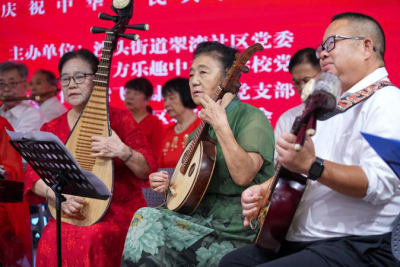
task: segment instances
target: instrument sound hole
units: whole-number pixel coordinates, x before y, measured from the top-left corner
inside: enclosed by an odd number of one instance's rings
[[[192,175],[195,169],[196,165],[196,163],[193,163],[190,168],[189,171],[189,177]]]

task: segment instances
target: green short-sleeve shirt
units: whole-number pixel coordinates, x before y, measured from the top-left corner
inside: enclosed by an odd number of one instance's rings
[[[241,102],[238,97],[235,97],[226,108],[228,122],[235,138],[241,148],[248,152],[252,152],[260,154],[264,160],[264,163],[252,182],[249,186],[256,184],[260,184],[269,179],[274,173],[273,165],[274,145],[275,144],[272,126],[264,114],[257,108],[245,103]],[[220,145],[217,139],[214,129],[210,126],[209,131],[209,136],[217,142],[217,156],[215,169],[208,189],[207,194],[219,194],[228,196],[239,195],[247,188],[235,184],[230,174]],[[193,138],[193,132],[189,139]]]

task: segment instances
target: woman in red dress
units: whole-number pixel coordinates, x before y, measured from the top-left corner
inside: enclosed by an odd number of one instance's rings
[[[190,134],[198,127],[202,120],[192,110],[198,106],[193,101],[190,93],[189,80],[184,78],[175,78],[168,81],[163,85],[162,92],[164,99],[164,105],[170,117],[176,119],[176,123],[172,123],[167,129],[163,143],[163,148],[159,163],[160,168],[175,168],[176,165],[186,145],[187,140]]]
[[[139,125],[145,135],[147,140],[149,143],[152,150],[157,158],[161,156],[162,143],[165,131],[161,121],[157,117],[152,114],[152,110],[149,103],[153,94],[153,86],[149,80],[145,78],[136,78],[129,81],[125,84],[125,105],[132,114],[136,121]]]
[[[85,227],[80,227],[66,223],[62,223],[62,254],[63,266],[73,267],[96,266],[100,267],[117,266],[120,262],[125,238],[131,218],[137,209],[146,205],[141,189],[140,181],[147,179],[149,172],[156,168],[156,161],[141,130],[129,112],[121,109],[110,107],[109,112],[111,129],[113,130],[111,137],[93,137],[92,150],[95,152],[91,156],[114,158],[114,190],[111,204],[105,216],[99,223]],[[73,108],[61,116],[43,125],[42,131],[52,132],[65,142],[85,105],[90,95],[93,85],[94,74],[97,70],[98,60],[90,51],[82,49],[77,51],[66,53],[59,62],[60,82],[66,100]],[[51,220],[44,230],[38,248],[36,266],[56,266],[56,220]],[[55,199],[54,193],[36,174],[32,169],[28,169],[25,178],[25,196],[32,203],[42,203],[47,198]],[[67,198],[62,204],[62,211],[68,215],[72,216],[78,213],[85,203],[85,198],[67,195],[63,195]]]
[[[17,203],[0,203],[0,266],[8,267],[7,266],[17,267],[21,266],[26,267],[33,266],[32,251],[32,243],[30,227],[29,205],[27,201]],[[21,157],[15,149],[9,144],[10,139],[5,129],[13,131],[14,130],[7,120],[3,117],[0,116],[0,168],[4,171],[7,180],[22,182],[24,177],[23,167]]]

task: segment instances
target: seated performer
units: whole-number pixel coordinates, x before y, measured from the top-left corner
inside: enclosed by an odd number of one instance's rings
[[[152,115],[152,111],[149,103],[153,94],[153,86],[148,79],[144,78],[136,78],[129,81],[125,84],[125,105],[132,114],[134,118],[139,125],[147,139],[154,154],[155,154],[158,159],[161,155],[162,143],[165,131],[161,121],[156,117],[157,116]]]
[[[176,123],[171,123],[166,130],[165,136],[163,140],[163,147],[162,154],[159,161],[159,168],[175,168],[176,165],[185,147],[190,134],[198,127],[201,122],[201,120],[192,110],[198,106],[193,101],[190,94],[189,80],[184,78],[173,78],[165,83],[162,88],[162,94],[164,98],[164,106],[168,113],[169,117],[176,119]]]
[[[321,68],[315,54],[315,49],[311,48],[305,48],[296,52],[291,59],[289,65],[289,71],[292,77],[293,84],[300,96],[303,90],[306,83],[317,76],[321,72]],[[294,121],[297,116],[301,115],[304,108],[304,104],[302,102],[301,104],[292,108],[288,110],[280,116],[275,127],[274,131],[275,141],[279,138],[283,132],[290,132]],[[277,153],[275,150],[275,163],[277,158]]]
[[[0,266],[26,267],[33,266],[32,251],[32,244],[30,224],[29,204],[25,201],[21,202],[15,203],[4,203],[0,202]],[[12,127],[5,118],[0,116],[0,167],[5,173],[6,179],[12,181],[18,181],[22,183],[24,176],[21,157],[9,142],[10,138],[6,132],[6,129],[13,131]]]
[[[101,157],[114,158],[114,189],[110,207],[100,222],[87,227],[81,227],[66,223],[62,223],[62,237],[63,243],[62,259],[66,266],[114,266],[120,262],[122,253],[124,240],[129,226],[130,219],[137,209],[146,205],[141,189],[140,181],[147,179],[149,173],[156,168],[156,161],[147,142],[138,125],[128,111],[109,107],[110,126],[113,131],[110,137],[93,136],[92,149],[95,157]],[[60,82],[66,100],[73,108],[66,113],[42,126],[42,131],[52,132],[65,142],[90,96],[93,86],[93,80],[99,61],[90,51],[83,49],[64,54],[59,63]],[[36,266],[56,266],[56,220],[51,220],[44,230],[37,252]],[[33,203],[44,202],[47,197],[55,201],[55,194],[36,174],[30,167],[25,175],[25,194],[28,200]],[[62,211],[68,215],[76,215],[85,204],[85,198],[65,195],[67,201],[62,203]]]
[[[20,100],[12,98],[24,97],[27,89],[28,68],[21,63],[16,63],[7,61],[7,62],[0,63],[0,97],[8,99],[3,101],[3,104],[0,108],[0,115],[6,118],[13,127],[15,131],[25,132],[34,131],[38,131],[44,122],[44,115],[27,101]]]
[[[325,267],[347,266],[358,267],[375,266],[379,267],[400,266],[398,261],[391,253],[391,232],[394,221],[400,211],[400,181],[393,172],[376,153],[362,136],[360,131],[388,138],[399,138],[400,128],[400,89],[389,83],[387,71],[384,66],[385,38],[382,28],[376,20],[369,16],[357,13],[344,13],[334,16],[323,37],[322,45],[317,48],[317,53],[323,72],[332,73],[339,77],[342,85],[342,99],[350,105],[339,105],[341,112],[325,121],[317,121],[317,133],[312,139],[308,137],[301,152],[294,151],[295,136],[284,132],[277,142],[278,161],[288,170],[308,176],[307,187],[285,239],[278,253],[269,253],[253,245],[239,249],[225,256],[219,266],[247,266],[278,267],[295,266],[299,267],[312,266]],[[243,214],[245,218],[245,225],[258,214],[259,209],[265,204],[268,183],[248,188],[242,195]]]
[[[261,183],[273,174],[273,146],[274,142],[272,128],[266,117],[259,109],[241,102],[236,95],[229,93],[225,94],[220,104],[215,102],[210,98],[215,94],[218,85],[222,84],[227,72],[234,62],[236,50],[216,42],[200,43],[194,53],[194,59],[190,71],[190,85],[191,93],[194,103],[203,107],[201,117],[211,125],[208,133],[217,143],[216,165],[207,192],[199,205],[191,215],[183,215],[166,209],[145,208],[138,211],[133,217],[125,243],[122,266],[216,266],[222,256],[233,249],[249,243],[255,235],[251,230],[243,226],[240,203],[240,195],[247,186]],[[150,184],[154,191],[160,193],[165,193],[169,187],[169,179],[166,173],[159,172],[150,175]]]
[[[58,82],[55,76],[52,72],[45,70],[37,70],[34,74],[31,80],[30,85],[31,94],[40,96],[38,100],[34,99],[40,107],[40,110],[43,114],[45,118],[45,122],[50,121],[64,114],[67,110],[65,106],[59,102],[56,96],[58,87]]]

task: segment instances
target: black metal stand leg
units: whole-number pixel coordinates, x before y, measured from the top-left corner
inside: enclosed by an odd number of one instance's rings
[[[60,184],[59,184],[55,186],[56,206],[56,214],[57,242],[57,265],[58,267],[62,267],[62,249],[61,242],[62,244],[61,231],[61,204],[63,201],[62,191],[63,187],[60,182]]]

